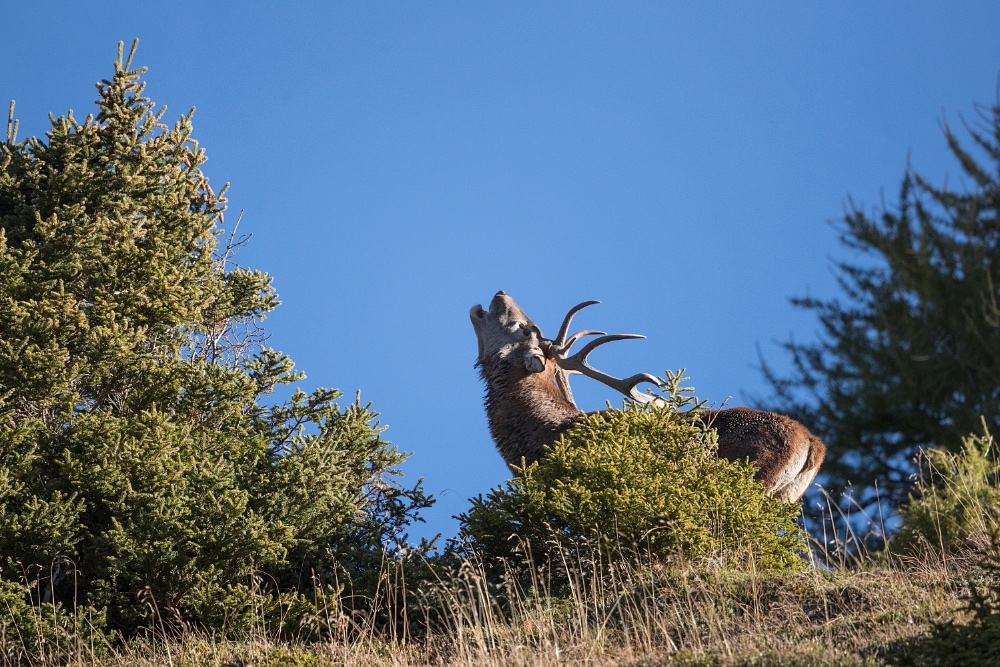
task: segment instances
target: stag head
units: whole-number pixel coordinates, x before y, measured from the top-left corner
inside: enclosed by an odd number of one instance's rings
[[[544,339],[539,328],[530,320],[512,298],[501,290],[492,299],[488,311],[477,305],[470,309],[470,318],[477,336],[478,346],[478,364],[482,364],[492,358],[500,359],[517,366],[523,366],[529,373],[539,373],[544,370],[546,358]]]
[[[478,305],[470,309],[470,317],[477,336],[479,351],[477,363],[481,364],[494,355],[515,365],[521,365],[530,373],[540,373],[551,367],[557,385],[568,402],[575,407],[568,379],[570,374],[582,374],[611,387],[638,402],[647,403],[655,400],[653,396],[640,392],[636,386],[643,382],[659,384],[658,378],[644,372],[624,379],[613,377],[595,369],[588,362],[588,356],[599,346],[612,341],[645,338],[636,334],[606,334],[602,331],[584,330],[568,335],[572,320],[576,313],[588,306],[600,303],[599,301],[587,301],[574,306],[566,316],[555,339],[545,339],[538,326],[533,323],[510,296],[500,290],[492,299],[488,312]],[[599,336],[574,354],[570,354],[571,347],[581,338],[592,335]]]

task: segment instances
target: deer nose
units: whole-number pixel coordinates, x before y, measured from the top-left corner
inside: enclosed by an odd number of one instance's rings
[[[495,296],[499,297],[500,296],[508,296],[505,292],[501,290],[502,291],[498,291]]]

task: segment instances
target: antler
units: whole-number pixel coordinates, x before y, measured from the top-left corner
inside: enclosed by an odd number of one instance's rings
[[[578,332],[567,338],[570,325],[575,314],[586,307],[601,303],[593,300],[580,303],[569,310],[563,322],[555,339],[550,342],[550,348],[557,363],[560,357],[564,357],[572,345],[580,338],[587,335],[596,335],[605,333],[594,330],[586,330]],[[568,375],[573,371],[567,371],[557,365],[555,372],[555,382],[571,405],[576,405],[568,379]]]
[[[659,380],[653,375],[646,373],[637,374],[625,379],[616,378],[594,369],[587,362],[587,358],[592,351],[602,344],[618,340],[646,338],[636,334],[620,334],[606,335],[603,331],[585,330],[577,332],[567,338],[567,334],[574,315],[587,306],[599,304],[599,301],[586,301],[573,307],[566,316],[555,340],[551,341],[551,350],[558,367],[555,380],[572,404],[573,400],[568,381],[568,374],[583,374],[615,389],[637,402],[648,403],[657,400],[652,395],[641,393],[637,388],[638,383],[647,382],[659,385]],[[574,355],[567,356],[572,345],[580,338],[589,335],[600,335],[601,337],[592,341]]]
[[[567,341],[566,336],[573,318],[575,314],[584,308],[593,305],[600,304],[600,301],[590,300],[579,304],[570,309],[564,319],[557,336],[552,342],[553,345],[563,351],[568,351],[569,347],[581,336],[600,333],[595,331],[582,331],[575,334]]]

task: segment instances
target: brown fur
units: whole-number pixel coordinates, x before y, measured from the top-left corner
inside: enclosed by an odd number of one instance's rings
[[[729,409],[706,411],[700,414],[702,420],[718,433],[718,456],[731,460],[749,460],[759,468],[756,477],[774,496],[784,500],[798,500],[816,475],[825,453],[825,446],[800,423],[784,415],[742,407],[734,407]]]
[[[551,444],[583,413],[565,400],[555,383],[553,372],[548,367],[543,373],[530,373],[520,366],[503,359],[492,357],[479,363],[480,373],[486,384],[485,405],[490,431],[501,455],[509,467],[536,462],[542,455],[545,447]]]

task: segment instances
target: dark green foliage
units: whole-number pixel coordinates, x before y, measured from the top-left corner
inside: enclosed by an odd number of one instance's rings
[[[980,415],[994,432],[1000,423],[1000,202],[1000,105],[981,110],[979,123],[968,128],[974,148],[966,149],[947,125],[944,136],[961,167],[960,191],[947,184],[937,187],[911,171],[903,178],[897,208],[872,217],[859,208],[851,208],[842,223],[841,242],[865,258],[836,264],[843,297],[825,301],[805,297],[792,302],[817,314],[824,334],[817,343],[786,343],[796,368],[790,377],[781,379],[764,367],[777,395],[775,408],[798,418],[825,442],[828,452],[822,473],[831,489],[854,484],[854,500],[866,508],[876,501],[875,480],[881,498],[897,504],[906,500],[913,459],[920,448],[957,448],[963,437],[979,428]]]
[[[278,302],[268,275],[230,263],[236,241],[219,245],[226,198],[213,190],[201,169],[206,156],[191,137],[191,113],[169,127],[160,122],[164,112],[144,97],[140,73],[120,52],[113,79],[98,83],[98,114],[79,123],[71,114],[55,119],[45,138],[16,142],[12,130],[0,148],[0,586],[35,609],[92,609],[105,613],[109,627],[123,632],[193,622],[239,634],[248,629],[250,608],[284,614],[304,600],[333,600],[348,580],[362,600],[386,551],[403,542],[406,526],[429,501],[419,488],[400,486],[398,466],[406,457],[381,438],[376,414],[357,401],[341,409],[336,390],[297,391],[284,405],[264,404],[272,390],[301,379],[288,358],[263,347],[257,324]]]
[[[927,554],[945,556],[959,554],[970,549],[979,550],[988,544],[990,535],[1000,531],[1000,460],[994,439],[987,430],[982,436],[971,435],[963,439],[962,451],[956,454],[940,449],[922,451],[918,459],[920,473],[909,499],[900,509],[902,524],[890,544],[893,551],[918,555]]]
[[[668,386],[662,407],[626,404],[624,408],[587,416],[560,438],[540,461],[525,468],[507,484],[473,500],[471,509],[460,518],[467,547],[489,559],[520,560],[530,556],[537,562],[556,562],[567,556],[574,567],[601,563],[608,564],[634,556],[683,557],[695,563],[769,569],[797,567],[805,563],[798,552],[805,546],[796,521],[800,506],[773,500],[754,479],[752,465],[717,459],[714,431],[708,431],[680,408],[693,406],[694,398],[682,396],[678,375],[668,374]]]

